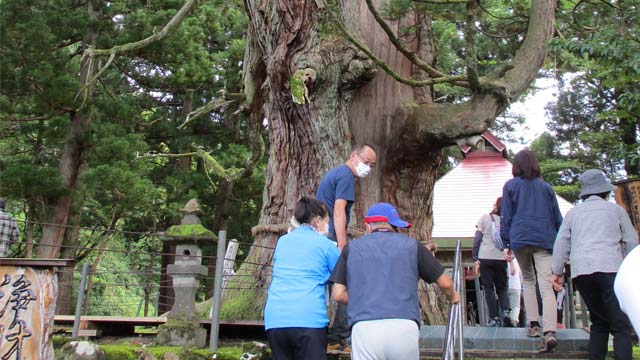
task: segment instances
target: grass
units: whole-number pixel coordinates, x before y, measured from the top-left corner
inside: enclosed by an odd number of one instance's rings
[[[640,346],[634,346],[633,349],[633,354],[632,358],[635,359],[640,359]],[[606,360],[614,360],[613,353],[612,355],[613,348],[611,348],[610,347],[608,357],[607,355]]]
[[[171,346],[161,346],[145,345],[134,341],[130,342],[120,341],[110,343],[98,343],[100,349],[104,350],[106,354],[106,360],[136,360],[140,358],[140,354],[144,351],[152,355],[157,359],[163,359],[165,353],[172,353],[178,356],[182,360],[204,360],[211,359],[213,353],[206,349],[200,349]],[[242,345],[237,346],[228,346],[220,347],[216,353],[218,360],[235,360],[239,359],[243,352]],[[53,336],[54,349],[57,357],[62,346],[67,342],[81,339],[75,339],[65,336]]]

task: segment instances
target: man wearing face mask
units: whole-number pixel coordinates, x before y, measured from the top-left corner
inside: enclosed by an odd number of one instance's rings
[[[346,231],[349,221],[351,208],[355,200],[355,183],[356,177],[362,178],[367,176],[376,162],[376,153],[373,147],[367,143],[362,145],[357,145],[353,148],[347,161],[327,172],[320,182],[316,195],[317,199],[323,202],[328,206],[330,215],[329,233],[328,237],[337,242],[339,249],[343,248],[347,243]]]
[[[336,242],[340,251],[347,243],[347,229],[350,218],[350,212],[355,199],[355,177],[362,178],[367,176],[376,162],[376,153],[374,147],[368,144],[360,144],[353,147],[348,159],[345,163],[334,168],[327,172],[320,182],[316,195],[317,199],[325,203],[329,209],[330,221],[328,238]],[[340,350],[346,352],[351,352],[347,340],[351,335],[348,327],[346,305],[338,304],[332,325],[329,329],[329,342],[328,351]]]

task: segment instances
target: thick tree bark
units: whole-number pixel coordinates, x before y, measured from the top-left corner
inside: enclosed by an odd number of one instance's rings
[[[246,277],[239,277],[243,282],[236,293],[226,292],[234,308],[239,306],[237,299],[248,298],[244,310],[223,311],[223,315],[258,319],[261,313],[271,268],[273,252],[278,236],[285,231],[294,206],[300,195],[314,195],[320,177],[328,169],[344,161],[354,143],[370,143],[377,149],[378,165],[368,177],[357,181],[357,198],[351,226],[354,233],[363,232],[362,216],[368,206],[380,201],[387,201],[396,205],[403,216],[409,218],[414,225],[409,234],[422,241],[430,241],[432,222],[432,193],[443,148],[459,138],[478,134],[485,130],[508,103],[524,91],[535,77],[546,54],[546,43],[552,36],[555,4],[553,0],[533,0],[530,28],[525,40],[513,60],[511,69],[494,81],[502,86],[500,91],[477,93],[466,103],[454,105],[434,104],[429,88],[415,90],[382,73],[369,82],[373,74],[372,63],[338,34],[326,33],[322,25],[327,11],[316,7],[323,2],[307,0],[275,1],[246,0],[245,5],[250,19],[248,51],[265,64],[266,81],[251,84],[254,92],[264,86],[269,96],[265,107],[269,128],[270,152],[260,224],[254,228],[254,245],[238,274],[254,276],[255,284],[247,284]],[[368,48],[403,77],[419,78],[427,76],[417,70],[408,59],[395,50],[386,35],[373,18],[364,1],[342,1],[339,8],[350,31],[359,35]],[[416,26],[418,36],[405,40],[408,48],[420,55],[425,63],[435,64],[435,51],[429,17],[419,16],[402,22],[404,26]],[[309,102],[299,105],[292,101],[289,80],[295,72],[310,67],[318,74],[314,83],[308,84]],[[435,314],[426,320],[432,323],[442,323],[442,318]],[[245,67],[251,70],[255,63],[245,61]],[[396,34],[400,24],[390,23]],[[437,312],[437,306],[430,304],[431,311]]]
[[[80,229],[80,221],[81,215],[77,205],[72,207],[72,208],[68,224],[70,227],[65,231],[64,236],[63,246],[61,250],[61,258],[68,259],[75,259]],[[73,298],[73,291],[65,291],[59,293],[56,305],[56,313],[70,315],[74,313],[75,306],[72,302]],[[59,278],[60,288],[73,289],[73,280],[74,268],[66,268],[61,270]]]
[[[330,34],[319,34],[317,29],[319,12],[315,2],[302,0],[287,1],[281,0],[268,2],[248,0],[244,3],[250,18],[248,53],[246,57],[245,89],[250,110],[264,106],[269,129],[270,152],[260,224],[254,229],[255,239],[246,261],[238,272],[237,282],[230,281],[228,287],[241,289],[236,291],[225,290],[226,298],[239,298],[252,299],[240,313],[232,312],[235,317],[260,318],[270,274],[273,251],[277,238],[286,230],[288,221],[298,198],[303,195],[314,195],[321,173],[346,159],[351,146],[348,119],[348,105],[354,90],[372,76],[371,62],[356,52],[352,46],[340,37]],[[296,71],[311,68],[318,74],[315,82],[308,84],[310,102],[300,105],[293,102],[289,81]],[[246,274],[255,275],[255,284],[247,285]],[[269,95],[262,100],[262,93],[265,89]],[[223,316],[230,313],[223,310]]]
[[[37,258],[57,258],[59,253],[72,202],[72,194],[76,187],[84,152],[88,146],[88,135],[91,118],[90,98],[95,89],[94,85],[89,85],[91,80],[98,71],[100,63],[98,58],[86,56],[81,59],[80,70],[80,84],[81,88],[89,87],[83,90],[87,92],[87,98],[80,108],[71,114],[71,125],[69,134],[66,140],[59,166],[59,170],[61,175],[66,193],[54,201],[49,207],[42,230],[42,236],[37,251]],[[98,18],[101,4],[99,0],[88,0],[88,7],[89,17],[94,20]],[[86,47],[94,44],[98,35],[96,31],[92,30],[84,36],[84,43]]]

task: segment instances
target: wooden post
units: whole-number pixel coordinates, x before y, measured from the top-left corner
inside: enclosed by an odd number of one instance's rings
[[[2,336],[0,343],[0,359],[29,359],[54,360],[54,355],[52,336],[54,325],[55,308],[58,294],[58,269],[64,267],[73,267],[73,259],[40,259],[0,258],[0,308],[4,314],[0,318],[0,332]]]

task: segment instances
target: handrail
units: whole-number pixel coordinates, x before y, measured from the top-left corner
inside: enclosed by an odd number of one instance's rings
[[[464,358],[463,323],[463,315],[462,306],[465,302],[462,298],[459,303],[450,305],[448,322],[446,327],[442,360],[453,360],[455,356],[455,346],[457,340],[458,350],[458,359],[463,360]],[[454,290],[460,294],[462,294],[461,288],[462,282],[461,251],[461,241],[457,240],[452,277]]]

